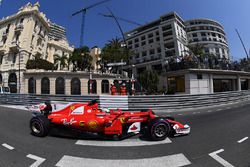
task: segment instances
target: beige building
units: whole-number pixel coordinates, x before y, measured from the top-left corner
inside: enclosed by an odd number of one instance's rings
[[[53,63],[55,54],[59,55],[59,56],[72,54],[73,48],[69,46],[64,33],[65,32],[63,28],[55,24],[50,22],[43,13],[39,11],[39,3],[33,4],[29,3],[19,9],[17,13],[7,17],[0,20],[0,84],[5,86],[9,86],[12,93],[21,92],[21,93],[26,92],[25,87],[25,80],[23,75],[26,70],[26,64],[29,59],[33,59],[37,56],[52,62]],[[61,39],[60,36],[60,32],[62,32]]]

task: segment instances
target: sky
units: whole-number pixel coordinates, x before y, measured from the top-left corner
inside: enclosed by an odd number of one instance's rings
[[[112,0],[104,4],[98,6],[87,11],[85,25],[85,33],[84,44],[90,47],[90,48],[94,46],[103,47],[110,39],[117,37],[121,38],[121,34],[113,19],[104,17],[98,14],[101,13],[108,14],[107,7],[111,9],[115,16],[123,18],[143,24],[150,22],[159,18],[160,16],[170,12],[175,11],[185,20],[200,18],[207,18],[215,20],[221,23],[224,27],[228,39],[231,57],[235,60],[246,57],[245,53],[238,37],[235,31],[236,27],[240,33],[248,51],[250,48],[250,1],[248,0]],[[78,47],[80,39],[81,15],[71,17],[71,14],[80,9],[100,1],[102,0],[40,0],[40,11],[46,14],[47,18],[56,23],[63,26],[67,29],[67,37],[71,45]],[[0,18],[8,16],[17,12],[20,7],[30,2],[34,4],[38,0],[1,0],[0,13]],[[120,21],[121,26],[124,32],[130,31],[138,26],[135,25]]]

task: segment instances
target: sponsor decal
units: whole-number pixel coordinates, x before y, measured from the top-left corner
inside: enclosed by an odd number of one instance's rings
[[[93,110],[89,109],[88,108],[87,113],[91,113],[92,111]]]
[[[80,106],[82,107],[79,107],[75,109],[71,112],[71,115],[80,115],[84,114],[84,106]],[[73,106],[72,105],[72,107],[73,107]],[[75,108],[75,107],[74,106],[74,108]]]
[[[141,123],[140,122],[136,122],[134,123],[129,127],[128,132],[128,133],[133,132],[140,132],[140,127]]]
[[[80,121],[79,124],[79,126],[85,126],[85,122],[84,121]]]
[[[77,122],[77,121],[73,119],[75,118],[71,118],[68,122],[67,118],[62,119],[60,120],[62,121],[64,125],[71,125]]]
[[[88,122],[88,127],[92,129],[97,129],[98,125],[99,125],[97,121],[92,121]]]

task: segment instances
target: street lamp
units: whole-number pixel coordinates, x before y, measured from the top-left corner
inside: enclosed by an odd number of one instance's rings
[[[21,47],[19,45],[19,40],[18,42],[17,40],[16,45],[18,49],[19,55],[19,65],[18,69],[19,75],[19,87],[18,85],[19,89],[19,95],[21,92],[21,79],[20,66],[20,59],[21,53],[20,55],[21,50],[20,52]]]
[[[133,63],[132,67],[132,71],[131,82],[132,86],[131,84],[132,88],[132,96],[136,95],[135,94],[135,84],[134,86],[135,79],[133,70],[135,66]]]

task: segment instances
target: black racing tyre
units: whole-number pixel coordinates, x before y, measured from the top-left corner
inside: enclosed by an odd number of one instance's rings
[[[49,121],[45,116],[44,117],[43,115],[34,117],[30,120],[30,124],[31,134],[38,137],[43,137],[48,135],[49,131],[50,122]]]
[[[162,119],[155,119],[151,121],[149,126],[148,129],[148,134],[151,140],[158,141],[166,139],[167,135],[168,137],[170,133],[170,125],[166,120]]]

